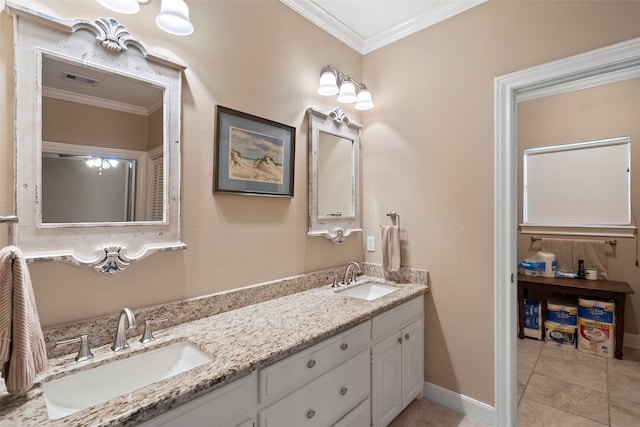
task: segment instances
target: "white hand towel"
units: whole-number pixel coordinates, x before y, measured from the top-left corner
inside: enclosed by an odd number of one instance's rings
[[[46,369],[47,359],[44,339],[38,315],[30,277],[25,258],[20,250],[13,245],[0,250],[0,365],[2,369],[2,376],[5,380],[7,391],[13,394],[19,394],[28,391],[33,385],[36,375]],[[12,251],[15,257],[12,261]]]
[[[385,272],[390,271],[398,271],[401,265],[400,242],[400,238],[399,227],[395,225],[391,226],[382,226],[382,241],[383,263],[383,269]]]

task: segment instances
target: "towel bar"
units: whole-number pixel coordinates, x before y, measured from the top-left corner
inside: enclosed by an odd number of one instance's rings
[[[18,221],[18,217],[14,215],[9,215],[11,216],[0,216],[0,223],[17,223]]]
[[[608,239],[610,240],[605,240],[604,243],[613,246],[617,245],[617,240],[613,239]],[[531,242],[540,241],[544,239],[542,237],[532,236],[531,236]]]

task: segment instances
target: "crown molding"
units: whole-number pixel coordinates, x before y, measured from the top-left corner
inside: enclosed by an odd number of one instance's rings
[[[473,0],[449,2],[395,26],[373,37],[367,38],[362,37],[310,0],[279,0],[283,3],[319,27],[361,54],[364,55],[406,37],[485,2],[487,0]]]
[[[162,107],[162,99],[147,108],[142,107],[120,102],[78,93],[47,87],[42,87],[42,96],[97,107],[114,110],[137,115],[148,116]]]

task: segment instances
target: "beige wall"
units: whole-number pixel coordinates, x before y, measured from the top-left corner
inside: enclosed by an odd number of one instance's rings
[[[188,249],[156,254],[132,266],[124,273],[112,277],[62,263],[38,262],[30,265],[41,321],[46,327],[113,313],[125,306],[134,308],[221,291],[363,259],[361,239],[352,237],[338,247],[325,238],[307,238],[307,147],[305,111],[311,104],[326,110],[335,105],[335,98],[320,97],[315,92],[320,71],[324,65],[331,64],[358,77],[361,73],[361,56],[277,1],[189,1],[195,33],[188,37],[172,36],[155,27],[154,19],[161,2],[153,1],[134,16],[116,15],[132,34],[144,40],[152,50],[188,63],[183,82],[182,140],[182,235]],[[212,194],[214,127],[214,112],[216,103],[296,127],[295,174],[294,199]],[[3,10],[0,19],[0,152],[5,153],[0,160],[2,215],[12,210],[13,85],[12,19]],[[22,0],[22,4],[61,18],[113,16],[95,1],[50,1]],[[358,122],[362,116],[354,110],[347,110]],[[1,232],[0,245],[6,240],[6,232]]]
[[[490,2],[373,53],[362,57],[276,1],[189,1],[196,32],[186,39],[169,36],[157,30],[152,22],[160,2],[150,2],[136,17],[121,17],[130,32],[148,42],[150,47],[189,64],[183,88],[182,201],[184,240],[190,247],[185,251],[157,254],[110,278],[65,264],[35,263],[31,268],[41,318],[46,326],[111,313],[126,305],[132,308],[214,292],[363,259],[362,238],[350,238],[339,247],[323,238],[307,238],[307,186],[305,109],[312,104],[327,109],[336,105],[335,100],[314,94],[321,67],[329,63],[367,82],[377,107],[361,116],[347,108],[347,112],[365,125],[362,137],[364,235],[375,235],[379,246],[379,225],[389,223],[385,213],[395,209],[401,216],[404,265],[429,269],[432,291],[427,297],[425,372],[428,382],[493,405],[493,79],[500,75],[640,35],[636,17],[640,14],[640,2]],[[212,195],[214,107],[216,103],[297,127],[295,194],[293,200]],[[11,19],[2,13],[0,23],[0,153],[12,153],[12,78]],[[98,17],[108,13],[94,2],[32,1],[22,2],[62,17]],[[7,157],[1,157],[0,170],[2,178],[0,208],[13,198],[7,188]],[[381,262],[380,251],[367,254],[368,261]]]
[[[520,149],[625,136],[631,136],[632,208],[640,205],[640,190],[637,185],[637,173],[640,169],[640,122],[637,115],[640,110],[640,77],[630,80],[524,102],[519,105],[519,139]],[[637,239],[618,238],[616,247],[607,249],[608,273],[610,279],[629,282],[636,292],[627,299],[625,314],[625,333],[640,335],[640,270],[636,265],[637,255],[636,251]],[[518,259],[524,258],[530,253],[540,250],[540,242],[532,243],[529,235],[521,235],[519,239],[519,250]],[[519,206],[522,206],[522,173],[519,175]],[[522,211],[519,212],[519,222],[522,223]]]
[[[365,234],[379,236],[379,224],[389,223],[385,213],[394,209],[401,215],[403,264],[429,270],[431,290],[426,301],[425,377],[427,381],[489,404],[494,402],[493,271],[493,151],[494,137],[493,86],[495,77],[621,41],[640,36],[637,18],[640,14],[640,2],[578,2],[490,1],[455,17],[365,56],[363,77],[374,97],[376,109],[364,113],[362,143],[364,194]],[[378,263],[381,259],[380,253],[367,254],[367,260]]]
[[[42,104],[42,137],[45,141],[113,148],[140,151],[148,151],[150,137],[150,118],[142,115],[129,113],[51,98],[44,97]],[[156,119],[156,125],[160,125]]]

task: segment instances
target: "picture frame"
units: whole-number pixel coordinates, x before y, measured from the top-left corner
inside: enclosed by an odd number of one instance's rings
[[[294,190],[295,140],[296,129],[294,127],[218,105],[216,105],[214,193],[220,193],[293,198]]]

